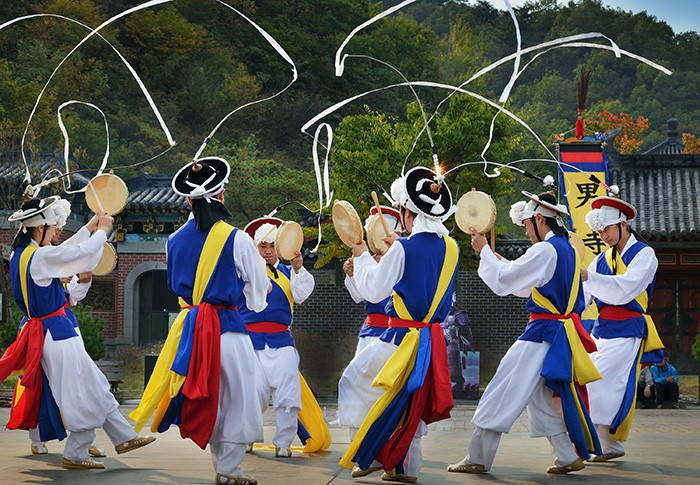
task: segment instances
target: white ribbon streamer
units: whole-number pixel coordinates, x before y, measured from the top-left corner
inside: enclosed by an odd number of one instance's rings
[[[325,207],[329,206],[332,199],[333,193],[330,189],[329,176],[329,159],[332,142],[333,131],[330,125],[326,123],[321,123],[317,128],[314,137],[312,153],[317,184],[319,199],[318,239],[317,244],[310,252],[315,253],[319,248],[322,240],[321,223],[321,217],[324,205],[324,190],[325,192]],[[325,146],[326,150],[324,161],[324,168],[322,177],[320,166],[318,153],[319,137],[322,129],[326,129],[327,142]]]
[[[77,49],[94,35],[98,35],[104,39],[98,32],[103,28],[115,21],[136,11],[140,10],[164,3],[172,2],[174,0],[152,0],[127,10],[109,19],[96,28],[92,29],[70,18],[57,15],[47,14],[39,14],[21,17],[8,21],[0,26],[0,30],[7,26],[19,21],[34,17],[49,16],[53,16],[66,19],[81,24],[92,31],[78,43],[60,62],[56,67],[42,89],[32,109],[23,134],[21,142],[21,150],[22,158],[25,164],[26,172],[26,179],[31,182],[31,177],[29,173],[28,166],[24,151],[25,139],[33,117],[40,101],[51,80],[63,64]],[[110,43],[110,45],[125,63],[139,84],[160,123],[162,128],[168,139],[169,143],[172,147],[175,143],[161,116],[147,90],[136,73],[116,49]]]
[[[220,121],[206,138],[195,154],[193,160],[197,161],[211,139],[214,135],[227,119],[237,112],[247,107],[273,99],[286,91],[298,78],[298,73],[294,61],[274,38],[257,24],[237,9],[220,0],[215,0],[220,4],[232,10],[251,24],[267,41],[283,59],[285,59],[292,67],[293,78],[290,83],[285,86],[282,90],[275,94],[243,105],[235,109],[229,113]]]
[[[522,41],[520,27],[514,12],[508,0],[504,0],[505,5],[512,19],[515,29],[517,42],[517,46],[515,54],[515,59],[512,76],[510,80],[504,89],[498,101],[504,104],[508,99],[513,86],[518,76],[518,72],[521,60]]]
[[[61,111],[64,107],[74,104],[80,104],[91,107],[98,111],[101,114],[104,121],[106,138],[106,147],[104,157],[96,175],[101,175],[103,172],[108,160],[110,152],[110,142],[108,122],[105,114],[99,107],[91,103],[76,100],[72,100],[63,103],[57,108],[58,123],[64,139],[64,159],[66,170],[66,175],[70,172],[69,165],[69,146],[70,144],[69,137],[62,118]],[[69,191],[70,185],[70,181],[69,177],[64,177],[64,191],[69,194],[82,192],[86,190],[87,186],[75,191]]]

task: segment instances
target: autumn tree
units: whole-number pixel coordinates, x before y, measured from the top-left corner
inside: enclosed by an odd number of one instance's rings
[[[643,142],[642,137],[649,127],[649,120],[641,115],[635,120],[630,114],[622,112],[618,115],[606,110],[598,113],[596,117],[586,119],[585,124],[587,132],[605,132],[622,126],[622,131],[614,140],[614,147],[622,154],[628,154],[638,152]]]

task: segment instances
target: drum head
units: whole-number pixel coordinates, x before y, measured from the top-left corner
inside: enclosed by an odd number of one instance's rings
[[[275,240],[275,248],[279,256],[285,260],[290,260],[294,258],[296,253],[300,251],[302,246],[304,237],[302,228],[297,222],[291,221],[285,221],[279,226]]]
[[[332,218],[336,232],[340,238],[346,245],[351,246],[354,244],[359,244],[363,239],[363,231],[361,221],[355,209],[349,202],[341,200],[335,200],[332,210]]]
[[[106,275],[110,273],[115,269],[117,260],[117,254],[115,249],[110,242],[105,242],[103,246],[103,251],[102,256],[96,267],[92,270],[92,274],[97,276],[101,276]]]
[[[586,248],[584,243],[581,237],[577,234],[573,232],[569,231],[570,241],[575,250],[580,261],[583,262],[585,255]]]
[[[368,246],[371,252],[377,254],[383,254],[387,251],[389,247],[381,238],[386,236],[379,214],[370,215],[366,222],[365,226]]]
[[[462,231],[469,233],[471,228],[482,235],[492,229],[496,218],[496,207],[494,202],[490,195],[480,191],[473,190],[464,194],[459,200],[457,204],[457,210],[455,217],[457,224]]]
[[[86,202],[88,206],[95,214],[104,211],[111,215],[117,214],[125,207],[128,197],[128,190],[126,185],[122,179],[113,174],[104,173],[95,177],[89,182],[85,192]]]

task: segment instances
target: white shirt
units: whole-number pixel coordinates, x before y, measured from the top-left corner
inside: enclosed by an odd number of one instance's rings
[[[364,297],[360,293],[356,286],[354,278],[346,275],[344,281],[346,288],[354,302],[359,304],[365,301]]]
[[[107,240],[107,236],[103,230],[96,230],[91,236],[86,227],[83,227],[71,238],[59,246],[47,246],[39,247],[34,254],[30,269],[30,275],[36,284],[43,287],[49,286],[53,278],[71,277],[79,273],[92,271],[98,264],[102,255],[104,244]],[[31,244],[38,245],[34,240]]]
[[[597,263],[599,259],[605,257],[604,253],[599,254],[588,267],[588,279],[584,284],[584,290],[587,304],[593,296],[610,305],[624,305],[633,300],[643,292],[652,281],[658,267],[658,261],[652,248],[648,246],[643,249],[633,258],[624,274],[612,275],[604,275],[597,273]],[[631,235],[620,254],[621,258],[637,241],[634,235]]]
[[[557,254],[553,244],[534,243],[521,257],[513,261],[499,260],[487,244],[480,252],[481,259],[478,271],[479,276],[490,289],[499,296],[504,296],[512,294],[522,297],[526,297],[530,295],[532,287],[540,287],[548,282],[553,276],[556,268]],[[546,240],[554,236],[553,232],[549,230],[544,239]]]

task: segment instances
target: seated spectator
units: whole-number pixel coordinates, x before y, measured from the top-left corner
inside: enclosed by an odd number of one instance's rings
[[[654,381],[649,366],[646,366],[641,369],[638,385],[637,396],[637,401],[641,401],[641,405],[642,409],[656,408],[654,386]]]
[[[660,407],[666,402],[670,402],[674,409],[678,409],[679,390],[678,385],[678,373],[672,364],[669,363],[669,355],[668,351],[664,350],[663,362],[651,366],[650,371],[653,379],[657,405]]]

